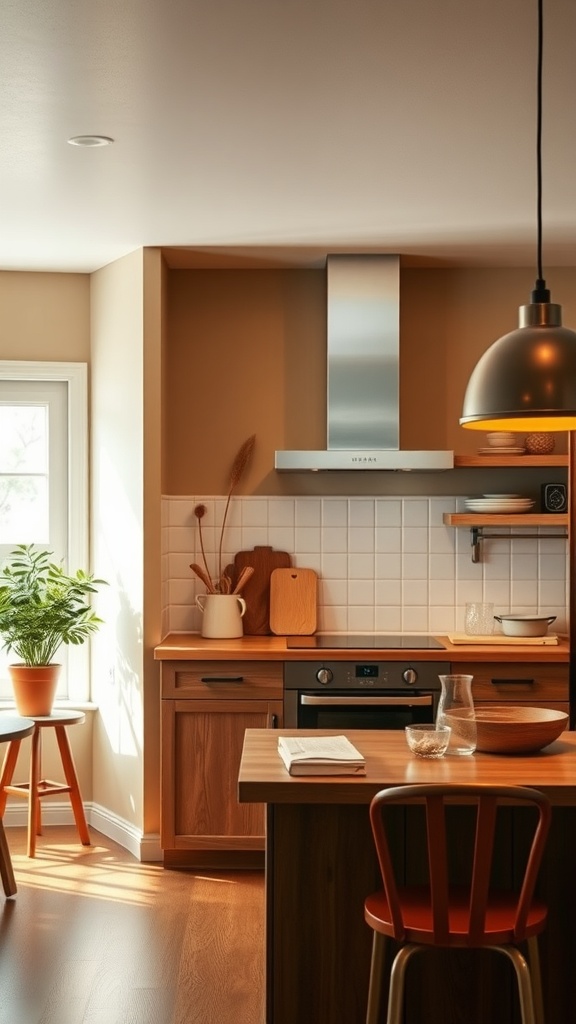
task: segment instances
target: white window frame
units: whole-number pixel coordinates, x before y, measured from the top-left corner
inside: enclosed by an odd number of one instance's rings
[[[88,367],[84,362],[25,361],[0,360],[0,381],[59,381],[67,384],[68,472],[68,528],[66,557],[67,565],[73,572],[78,568],[89,570],[88,439]],[[67,694],[57,697],[76,703],[88,701],[90,696],[89,673],[89,642],[79,646],[68,646],[67,651]]]

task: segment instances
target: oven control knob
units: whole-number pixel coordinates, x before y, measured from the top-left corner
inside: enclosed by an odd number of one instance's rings
[[[413,685],[417,682],[418,676],[417,672],[412,667],[407,669],[402,672],[402,677],[405,683],[409,685]]]
[[[319,683],[323,685],[327,685],[331,682],[333,678],[333,674],[331,670],[327,668],[320,668],[316,674],[316,678]]]

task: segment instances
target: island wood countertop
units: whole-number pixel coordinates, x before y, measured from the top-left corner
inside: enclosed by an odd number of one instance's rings
[[[289,648],[284,636],[246,636],[236,639],[209,639],[201,637],[199,633],[170,633],[154,648],[154,659],[161,661],[191,660],[239,661],[340,661],[377,659],[384,661],[440,661],[490,663],[569,663],[569,646],[567,640],[561,636],[557,645],[452,644],[446,635],[436,635],[436,639],[443,645],[441,649],[385,648],[356,649],[351,647],[334,649],[298,648]]]
[[[464,756],[453,755],[434,760],[418,758],[408,750],[403,731],[347,730],[345,734],[366,759],[366,776],[320,776],[293,777],[289,775],[277,752],[278,735],[294,736],[310,734],[303,730],[289,729],[272,730],[247,729],[239,772],[238,793],[240,802],[262,802],[270,804],[366,804],[379,789],[395,785],[428,783],[521,785],[532,786],[546,793],[555,806],[576,806],[576,732],[566,731],[557,741],[536,754],[507,756],[480,753]],[[337,735],[336,730],[316,730],[313,735]]]

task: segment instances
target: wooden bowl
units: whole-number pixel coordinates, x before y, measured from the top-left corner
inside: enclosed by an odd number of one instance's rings
[[[545,708],[503,705],[499,707],[476,708],[477,736],[477,750],[481,752],[508,754],[536,752],[540,750],[557,739],[568,724],[568,715],[564,712]]]

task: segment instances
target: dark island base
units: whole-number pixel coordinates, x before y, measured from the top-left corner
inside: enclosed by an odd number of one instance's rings
[[[267,971],[268,981],[267,1024],[293,1024],[310,1020],[317,1024],[364,1024],[365,1019],[372,934],[363,917],[364,896],[380,884],[366,805],[273,805],[268,808],[267,907]],[[459,951],[426,951],[408,966],[406,1024],[420,1024],[424,1021],[444,1021],[455,1024],[516,1024],[520,1019],[512,967],[499,953]],[[576,825],[576,808],[554,807],[551,835],[538,889],[551,908],[548,927],[540,942],[546,1021],[555,1024],[572,1020],[574,1003],[574,950],[576,946],[576,873],[574,869]],[[410,820],[399,820],[397,856],[405,866],[408,878],[415,881],[420,875],[425,838],[412,833]],[[511,877],[522,838],[522,811],[510,808],[509,832],[498,851],[497,872],[504,881]],[[457,809],[464,816],[467,808]]]

